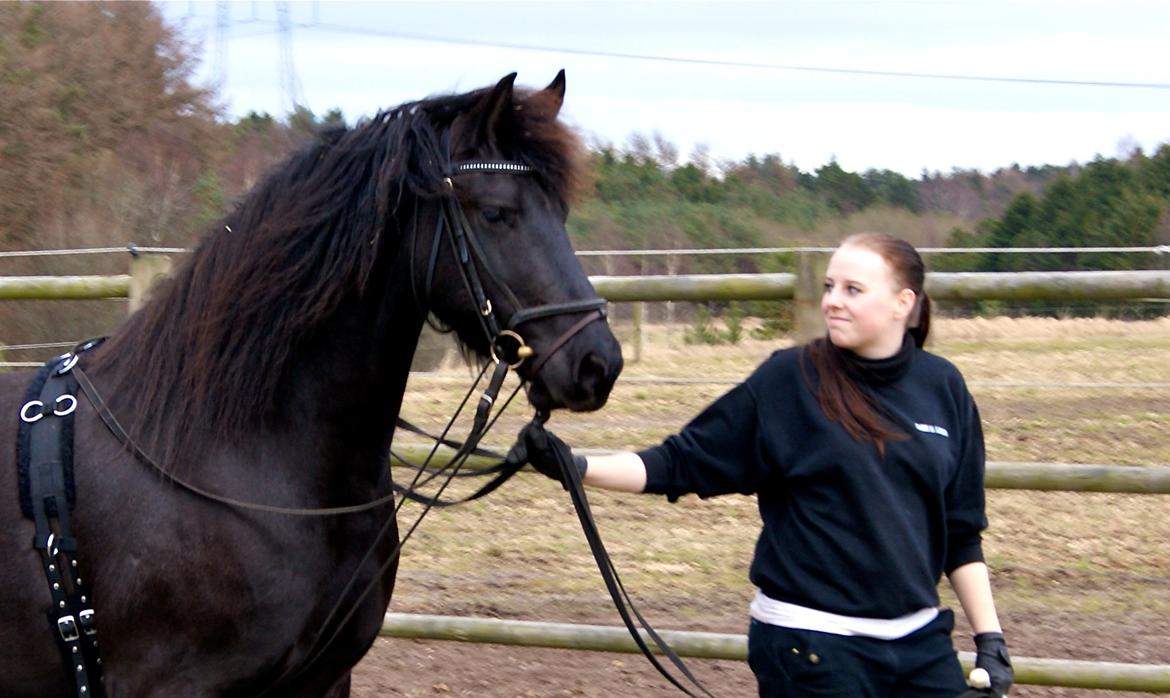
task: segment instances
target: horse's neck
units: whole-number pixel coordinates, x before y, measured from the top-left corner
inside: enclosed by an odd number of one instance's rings
[[[387,448],[402,402],[411,363],[423,321],[412,303],[408,292],[395,294],[395,299],[378,311],[382,317],[361,311],[342,313],[322,331],[304,356],[292,369],[292,393],[309,401],[306,409],[290,406],[288,423],[295,423],[297,417],[311,416],[323,430],[322,438],[338,440],[340,448]]]
[[[196,466],[199,481],[223,481],[238,477],[243,491],[263,492],[252,499],[290,506],[337,506],[363,502],[389,492],[389,449],[421,323],[416,312],[394,313],[394,337],[380,342],[372,326],[361,326],[368,318],[352,312],[329,323],[290,368],[281,408],[276,418],[238,442],[220,444],[226,450],[212,449]]]
[[[422,322],[408,290],[399,288],[378,308],[373,301],[346,303],[338,313],[314,332],[314,337],[297,350],[298,357],[288,366],[278,413],[241,439],[219,444],[194,465],[200,479],[212,481],[240,475],[246,483],[245,488],[273,488],[273,492],[258,499],[277,501],[295,506],[331,506],[366,501],[389,487],[388,457],[389,448]]]

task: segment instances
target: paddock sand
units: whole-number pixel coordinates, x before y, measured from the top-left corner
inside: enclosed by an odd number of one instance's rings
[[[1170,321],[999,319],[937,320],[930,349],[951,359],[965,374],[983,414],[990,460],[1151,465],[1170,464],[1170,391],[1163,384],[1170,383]],[[985,551],[992,567],[996,599],[1013,654],[1021,656],[1170,664],[1170,496],[1052,493],[990,490]],[[619,625],[563,490],[541,477],[524,475],[483,501],[431,514],[405,549],[392,610],[402,612]],[[657,628],[743,633],[752,589],[745,577],[759,523],[753,499],[733,496],[701,501],[688,497],[674,506],[655,498],[593,491],[589,499],[616,566],[643,613]],[[639,656],[443,642],[380,639],[354,673],[354,696],[662,696],[679,695]],[[652,377],[733,382],[748,374],[766,355],[790,341],[746,339],[736,346],[690,346],[682,341],[684,326],[648,328],[641,362],[628,365],[606,408],[594,414],[555,416],[550,426],[577,448],[634,448],[653,443],[675,430],[729,386],[721,383],[668,385],[640,382]],[[412,379],[404,415],[438,428],[466,388],[467,368],[449,365],[437,373]],[[691,660],[688,665],[717,696],[754,696],[754,682],[745,663]],[[501,451],[527,416],[517,403],[488,440]],[[1101,696],[1138,694],[1018,686],[1013,696]],[[960,649],[973,649],[961,613],[956,636]],[[399,517],[403,528],[418,512],[408,506]],[[620,339],[630,342],[630,327],[616,327]],[[944,604],[957,608],[944,582]]]

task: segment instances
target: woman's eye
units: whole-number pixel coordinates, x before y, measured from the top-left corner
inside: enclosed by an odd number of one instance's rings
[[[489,206],[481,208],[481,214],[485,221],[492,223],[497,223],[504,220],[504,212],[498,207]]]

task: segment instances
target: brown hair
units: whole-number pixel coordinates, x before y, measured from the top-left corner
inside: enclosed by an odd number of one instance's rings
[[[815,393],[823,411],[829,419],[838,423],[857,441],[873,441],[883,456],[886,442],[906,439],[906,435],[891,427],[872,397],[850,376],[846,355],[842,349],[834,345],[826,336],[810,342],[803,352],[802,368],[806,382]],[[908,330],[917,346],[922,348],[930,331],[931,303],[924,290],[925,264],[916,249],[905,241],[886,233],[857,233],[845,239],[839,247],[853,246],[866,248],[880,255],[891,269],[896,286],[914,291],[917,301],[908,323]],[[807,370],[809,364],[817,380],[813,381]]]

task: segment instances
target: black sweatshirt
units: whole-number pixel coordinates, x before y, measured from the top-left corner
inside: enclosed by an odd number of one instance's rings
[[[749,378],[713,403],[677,434],[639,454],[648,468],[646,492],[665,494],[672,499],[691,492],[704,498],[729,493],[756,494],[763,525],[750,570],[750,580],[770,598],[837,614],[873,618],[894,618],[939,604],[937,586],[942,573],[982,559],[981,532],[986,526],[984,499],[984,443],[978,410],[958,370],[948,361],[915,347],[908,335],[900,352],[892,358],[873,362],[845,351],[851,374],[871,394],[894,425],[910,438],[886,442],[884,458],[872,442],[861,443],[827,418],[801,372],[803,346],[775,352]],[[816,380],[811,365],[805,369]]]

